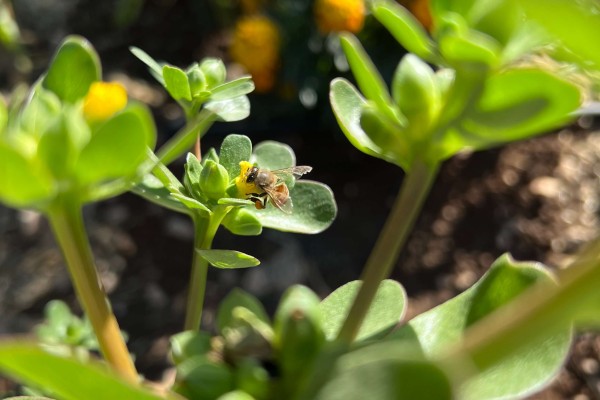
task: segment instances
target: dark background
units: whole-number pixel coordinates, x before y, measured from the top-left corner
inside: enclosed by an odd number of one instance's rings
[[[581,244],[598,234],[600,137],[593,132],[594,120],[584,120],[564,130],[500,149],[460,155],[445,163],[392,277],[404,285],[410,298],[407,319],[432,307],[470,287],[499,255],[509,251],[517,260],[538,260],[553,268],[562,267]],[[309,178],[328,184],[334,191],[339,208],[337,219],[328,230],[313,237],[266,230],[258,237],[238,237],[220,229],[213,247],[242,250],[261,259],[261,267],[236,272],[210,269],[203,326],[211,330],[215,308],[228,291],[237,286],[254,293],[272,313],[283,291],[295,282],[307,285],[323,296],[344,283],[358,278],[404,176],[398,167],[367,156],[351,146],[335,123],[327,101],[327,84],[334,76],[349,76],[334,67],[331,53],[308,51],[306,41],[314,38],[309,1],[298,1],[297,9],[307,19],[285,37],[279,83],[270,94],[251,94],[252,117],[235,124],[217,123],[205,137],[202,148],[218,147],[226,133],[248,134],[254,143],[267,139],[285,142],[294,148],[299,164],[314,166]],[[18,52],[0,51],[0,89],[6,95],[20,82],[32,83],[46,67],[53,52],[65,35],[74,33],[86,36],[99,51],[106,79],[119,79],[128,86],[130,95],[151,104],[159,130],[159,141],[164,141],[184,123],[181,114],[147,72],[145,66],[129,53],[128,46],[138,46],[156,58],[183,67],[208,55],[227,59],[230,28],[239,14],[234,2],[159,0],[118,1],[58,0],[19,0],[14,3],[15,16],[22,32],[22,47]],[[97,263],[121,327],[130,334],[129,345],[140,371],[149,379],[159,379],[167,366],[168,337],[182,329],[185,297],[192,251],[192,226],[187,217],[162,209],[131,194],[86,207],[85,216]],[[61,256],[44,219],[33,213],[0,208],[0,335],[29,333],[42,317],[44,304],[59,297],[79,311]],[[573,354],[556,383],[536,398],[566,398],[578,395],[599,399],[598,357],[600,341],[590,334],[578,338]],[[374,21],[368,20],[361,39],[387,79],[404,52]],[[299,100],[299,93],[308,86],[318,96],[315,106],[307,110]],[[293,74],[285,73],[285,66],[300,62],[305,66]],[[13,385],[0,381],[0,395]],[[183,164],[177,161],[172,168],[180,176]],[[272,2],[289,7],[288,1]]]

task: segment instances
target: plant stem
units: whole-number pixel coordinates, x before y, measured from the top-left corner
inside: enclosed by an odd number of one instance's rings
[[[431,166],[417,160],[412,167],[411,171],[406,175],[397,198],[369,258],[361,276],[362,284],[348,315],[336,339],[349,344],[354,340],[375,296],[381,282],[390,275],[399,254],[414,224],[438,171],[439,164]]]
[[[80,203],[67,198],[64,202],[53,207],[47,213],[55,235],[62,250],[78,298],[87,316],[90,320],[98,340],[101,352],[106,360],[117,372],[123,378],[131,382],[138,382],[138,375],[120,331],[116,318],[112,312],[96,271],[93,257],[83,222]]]
[[[184,330],[199,330],[201,321],[207,280],[208,266],[208,262],[199,255],[198,250],[210,249],[215,235],[222,220],[230,208],[226,207],[217,206],[212,214],[209,218],[201,217],[193,217],[195,230],[194,249],[192,264],[192,270],[189,287],[185,321]]]

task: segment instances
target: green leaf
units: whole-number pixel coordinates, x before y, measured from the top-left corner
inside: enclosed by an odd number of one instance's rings
[[[358,86],[366,98],[375,102],[382,111],[388,113],[392,113],[393,102],[388,91],[386,84],[373,63],[356,37],[347,33],[341,33],[340,38],[342,47],[346,55],[348,62],[357,82]]]
[[[270,320],[268,315],[262,304],[257,298],[242,289],[234,288],[229,293],[220,303],[216,318],[216,325],[221,334],[227,326],[228,327],[233,317],[233,310],[237,307],[243,307],[250,311],[260,320],[270,326]]]
[[[228,213],[222,221],[222,225],[231,232],[236,235],[251,236],[260,235],[262,232],[262,225],[255,212],[249,210],[244,208],[236,207]],[[245,206],[252,202],[247,200],[243,200]],[[220,201],[224,199],[220,199],[218,204],[224,204]],[[231,200],[241,200],[239,199],[228,199]]]
[[[189,331],[184,331],[171,337],[170,341],[171,349],[171,356],[175,364],[179,364],[186,360],[196,356],[207,354],[211,349],[211,336],[207,332]]]
[[[200,197],[201,195],[199,184],[201,174],[203,167],[199,160],[198,160],[194,154],[188,153],[186,157],[186,162],[184,166],[185,172],[183,181],[184,185],[188,192],[193,197]]]
[[[204,108],[211,111],[223,121],[228,122],[232,122],[241,120],[247,118],[250,113],[250,104],[248,99],[246,95],[224,100],[212,100],[206,103]]]
[[[35,137],[39,138],[52,122],[60,116],[62,107],[59,98],[53,92],[46,90],[41,86],[37,86],[32,89],[29,101],[26,104],[20,116],[10,115],[9,119],[20,121],[20,125],[25,132],[31,134]]]
[[[239,163],[242,161],[249,161],[252,153],[252,144],[250,140],[247,136],[241,135],[231,134],[224,139],[221,145],[219,156],[220,163],[225,167],[231,179],[237,177],[240,173],[240,168]]]
[[[380,285],[363,323],[356,337],[356,341],[378,338],[390,332],[400,321],[405,313],[406,295],[404,289],[398,282],[391,280],[383,280]],[[362,283],[361,281],[352,281],[338,288],[321,302],[320,307],[324,321],[324,328],[328,341],[336,338],[343,324]]]
[[[238,251],[230,250],[200,249],[196,249],[199,255],[210,264],[217,268],[226,269],[247,268],[256,266],[260,264],[259,260],[247,254]]]
[[[101,79],[101,68],[99,59],[97,53],[88,41],[81,37],[77,36],[69,36],[61,45],[55,55],[43,80],[43,86],[56,94],[63,102],[73,103],[83,98],[87,93],[92,82],[97,81]]]
[[[212,213],[209,208],[207,208],[204,204],[197,200],[178,193],[171,193],[171,196],[179,201],[186,207],[192,210],[200,211],[201,215],[207,216]]]
[[[177,391],[182,394],[191,399],[216,399],[221,395],[231,391],[234,387],[233,374],[226,365],[210,361],[205,357],[199,356],[186,360],[177,366],[177,378],[179,382],[176,385]]]
[[[382,23],[395,38],[408,52],[413,53],[426,60],[431,61],[435,60],[435,44],[419,21],[405,8],[396,3],[388,2],[378,2],[372,7],[372,11],[377,20]]]
[[[162,74],[162,66],[151,57],[147,53],[140,49],[132,46],[129,49],[133,55],[149,67],[152,74],[161,84],[165,85],[165,83]]]
[[[166,208],[182,213],[189,214],[190,210],[182,203],[171,196],[171,192],[163,184],[163,183],[154,176],[150,174],[146,174],[141,181],[135,184],[130,190],[134,193],[148,200]]]
[[[516,69],[489,77],[485,89],[476,105],[466,117],[462,125],[467,133],[463,137],[466,146],[473,147],[479,149],[502,143],[524,139],[562,125],[573,119],[572,113],[579,107],[581,100],[579,90],[572,84],[543,71],[526,69]]]
[[[264,141],[257,144],[254,148],[250,162],[255,163],[261,168],[272,170],[287,168],[297,165],[295,155],[291,147],[282,143],[274,141]]]
[[[173,99],[178,100],[184,99],[190,101],[192,100],[188,78],[184,71],[176,67],[168,65],[165,65],[162,69],[162,73],[164,80],[166,89],[173,98]]]
[[[440,39],[439,48],[441,54],[451,65],[460,67],[465,64],[475,64],[490,67],[494,67],[499,64],[501,49],[500,44],[492,38],[482,33],[475,31],[467,31],[463,36],[453,35],[447,35]]]
[[[162,398],[140,387],[130,384],[123,381],[102,366],[96,363],[88,363],[84,364],[71,358],[59,357],[45,352],[34,344],[10,341],[2,341],[0,345],[0,369],[7,375],[28,385],[41,387],[54,393],[60,398],[66,400],[97,399],[100,392],[103,398],[139,400],[158,400]]]
[[[600,15],[598,11],[598,4],[595,0],[573,1],[551,0],[546,1],[534,0],[526,0],[518,2],[525,10],[528,16],[533,19],[547,31],[559,39],[562,45],[566,46],[571,52],[579,57],[588,67],[591,63],[595,69],[600,69],[600,45],[594,40],[589,39],[600,37]]]
[[[389,162],[400,166],[406,164],[395,154],[377,145],[363,129],[361,125],[361,119],[362,111],[367,103],[353,85],[343,78],[336,78],[331,82],[330,91],[330,101],[336,118],[342,130],[352,145],[365,154],[382,159]]]
[[[340,357],[336,364],[331,377],[316,396],[310,398],[317,400],[393,400],[431,399],[442,400],[455,398],[449,379],[440,367],[415,355],[414,349],[398,343],[376,342],[376,343],[351,352]]]
[[[2,136],[7,126],[8,122],[8,110],[5,102],[4,99],[0,98],[0,136]]]
[[[443,354],[449,347],[459,342],[468,326],[508,302],[536,282],[552,282],[549,273],[539,264],[514,262],[509,256],[505,255],[498,259],[480,281],[460,295],[435,308],[420,315],[391,335],[396,339],[408,341],[419,348],[429,357],[436,357]],[[571,339],[570,328],[558,331],[540,332],[538,340],[518,349],[505,349],[506,357],[489,369],[482,371],[474,376],[459,388],[460,398],[465,399],[500,398],[518,398],[543,385],[555,376],[567,355]]]
[[[87,146],[83,148],[76,166],[76,171],[81,183],[88,184],[114,178],[125,177],[134,174],[139,166],[146,158],[148,146],[153,147],[156,135],[153,119],[148,109],[139,103],[132,103],[125,109],[97,128]]]
[[[0,141],[0,199],[7,204],[16,207],[34,206],[36,203],[48,200],[55,192],[55,185],[48,172],[33,160],[29,160],[17,151]]]
[[[68,107],[63,109],[61,114],[56,118],[47,122],[48,125],[39,140],[37,152],[38,157],[42,161],[58,180],[71,178],[73,174],[73,170],[82,148],[89,143],[91,136],[91,132],[90,128],[77,108]]]
[[[255,398],[249,394],[245,392],[240,390],[236,390],[236,391],[229,392],[219,397],[217,400],[255,400]]]
[[[290,214],[286,214],[270,204],[264,209],[256,211],[256,214],[263,227],[275,229],[280,231],[313,234],[319,233],[328,228],[336,217],[337,211],[337,206],[334,198],[333,193],[329,187],[321,183],[307,180],[297,181],[294,187],[290,191],[290,196],[293,202],[293,212]]]
[[[228,82],[215,87],[210,90],[211,95],[210,96],[211,100],[222,100],[231,99],[240,96],[245,95],[253,91],[255,87],[253,82],[251,76],[245,76]]]
[[[242,206],[246,206],[253,205],[253,202],[249,200],[245,199],[235,198],[229,198],[223,197],[223,198],[218,199],[217,204],[221,205]]]

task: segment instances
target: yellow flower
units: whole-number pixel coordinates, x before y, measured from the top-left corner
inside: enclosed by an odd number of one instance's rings
[[[316,0],[314,8],[314,12],[318,28],[323,33],[338,32],[342,31],[357,32],[362,29],[365,16],[365,7],[364,0]]]
[[[240,176],[236,177],[235,182],[238,192],[238,198],[247,198],[248,195],[252,193],[260,193],[263,191],[253,183],[248,183],[246,180],[248,171],[255,166],[247,161],[242,161],[239,163],[240,167]]]
[[[125,107],[127,103],[127,94],[126,90],[122,84],[115,82],[94,82],[91,85],[87,94],[84,99],[83,112],[85,117],[91,121],[98,121],[107,119]]]
[[[280,37],[278,29],[274,23],[267,17],[255,14],[243,17],[238,20],[234,30],[232,43],[230,49],[230,55],[234,61],[244,66],[250,74],[257,78],[255,82],[257,92],[264,92],[270,90],[273,86],[275,81],[275,77],[279,62],[279,53]]]

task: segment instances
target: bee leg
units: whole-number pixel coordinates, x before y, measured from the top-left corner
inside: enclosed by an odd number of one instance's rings
[[[267,197],[266,193],[260,194],[254,193],[250,193],[249,196],[249,200],[253,201],[255,205],[256,209],[264,209],[266,206],[267,201],[268,197]]]

